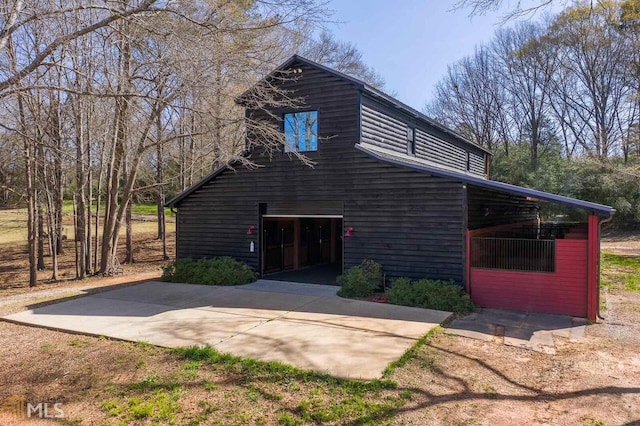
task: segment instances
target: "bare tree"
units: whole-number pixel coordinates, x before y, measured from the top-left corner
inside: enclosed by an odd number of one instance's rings
[[[512,113],[514,121],[518,123],[519,133],[519,139],[527,138],[530,151],[530,156],[534,166],[537,162],[540,148],[545,142],[545,126],[549,119],[549,100],[554,72],[557,66],[556,54],[554,48],[543,43],[540,39],[544,34],[544,28],[540,25],[529,23],[520,23],[513,28],[500,30],[496,35],[492,44],[496,59],[501,63],[498,67],[502,81],[508,91],[515,109]]]
[[[427,113],[455,129],[477,143],[490,149],[494,149],[502,146],[507,152],[511,138],[511,128],[507,93],[499,72],[496,60],[489,49],[481,47],[474,54],[448,67],[447,75],[437,84],[435,99],[425,108]]]

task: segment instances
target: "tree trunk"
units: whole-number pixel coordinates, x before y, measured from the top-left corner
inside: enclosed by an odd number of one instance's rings
[[[161,115],[158,115],[156,122],[157,138],[156,136],[157,144],[157,150],[156,154],[157,166],[157,174],[156,178],[157,188],[157,206],[158,228],[158,237],[162,242],[163,256],[163,260],[168,260],[166,241],[166,226],[164,206],[165,202],[164,187],[163,182],[164,178],[163,161],[163,145],[160,141],[162,140],[162,132]]]
[[[17,97],[20,126],[22,137],[24,161],[25,183],[25,188],[27,203],[27,242],[29,265],[29,286],[33,287],[37,285],[37,256],[38,258],[37,245],[37,190],[35,186],[36,176],[36,164],[34,158],[34,148],[32,142],[26,135],[27,127],[23,97],[22,92],[17,92]],[[16,69],[17,60],[12,35],[7,38],[7,46],[12,68]]]
[[[76,194],[74,194],[72,201],[74,229],[74,247],[75,263],[74,261],[75,267],[75,277],[80,280],[80,271],[82,268],[80,264],[80,260],[78,244],[79,240],[78,225],[78,212],[76,206],[77,205],[76,200]]]
[[[101,259],[100,272],[103,274],[110,274],[114,273],[115,259],[115,253],[117,242],[116,227],[116,219],[118,203],[119,184],[121,168],[124,155],[125,134],[124,123],[128,103],[123,97],[119,97],[116,101],[115,136],[113,153],[107,173],[107,180],[106,180],[108,191],[106,195],[105,208],[101,249]]]
[[[37,204],[37,242],[38,246],[37,251],[37,270],[45,270],[44,257],[44,242],[45,238],[44,225],[44,219],[42,201],[38,199]]]
[[[37,282],[38,253],[37,238],[37,190],[35,186],[35,176],[36,167],[32,143],[26,135],[23,139],[23,147],[25,163],[25,180],[27,203],[27,237],[29,265],[29,287],[36,286]],[[22,133],[26,132],[26,127],[24,108],[22,95],[18,94],[18,101]]]
[[[87,138],[87,143],[86,152],[88,172],[87,176],[88,190],[88,201],[86,205],[86,243],[85,260],[86,274],[90,273],[91,269],[92,247],[92,232],[91,227],[93,195],[93,176],[91,164],[90,147],[90,138]]]
[[[77,211],[74,204],[74,213],[76,225],[75,242],[77,248],[79,243],[79,247],[76,254],[77,262],[77,278],[84,279],[87,271],[86,256],[87,242],[85,214],[86,204],[86,185],[87,181],[85,167],[84,139],[85,135],[83,111],[83,105],[78,101],[76,119],[76,185],[77,187],[75,200],[77,200]]]

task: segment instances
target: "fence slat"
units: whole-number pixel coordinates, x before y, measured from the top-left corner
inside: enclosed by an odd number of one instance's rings
[[[555,259],[556,243],[554,239],[499,238],[491,237],[473,237],[471,241],[471,267],[477,268],[511,270],[535,272],[555,272]]]

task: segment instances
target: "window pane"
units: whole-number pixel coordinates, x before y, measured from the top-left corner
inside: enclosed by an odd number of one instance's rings
[[[285,152],[291,152],[296,150],[297,142],[296,122],[294,114],[285,114],[284,119],[285,144]]]
[[[308,151],[317,151],[318,147],[317,134],[317,111],[311,111],[307,113],[307,129],[308,127],[307,135],[308,135],[307,139]]]
[[[298,152],[306,152],[306,121],[305,119],[306,113],[295,113],[296,118],[298,138]]]
[[[286,145],[285,152],[291,152],[297,149],[300,152],[317,151],[318,147],[317,125],[317,111],[309,111],[307,112],[290,113],[284,115],[284,128]]]
[[[415,129],[411,127],[407,127],[407,154],[410,155],[415,155],[416,150],[415,141]]]

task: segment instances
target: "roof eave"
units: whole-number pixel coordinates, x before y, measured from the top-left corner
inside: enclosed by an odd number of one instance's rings
[[[422,172],[442,177],[458,180],[462,182],[492,190],[505,192],[521,196],[527,196],[537,198],[545,201],[558,203],[568,205],[588,211],[602,217],[610,217],[615,213],[615,209],[609,206],[604,205],[540,191],[500,182],[441,169],[436,167],[424,164],[412,163],[399,157],[393,158],[393,157],[369,148],[361,144],[356,144],[356,148],[372,158],[402,167],[410,168]]]
[[[211,173],[207,175],[197,182],[191,186],[181,192],[171,199],[165,203],[164,207],[170,208],[177,207],[180,202],[184,199],[203,186],[218,175],[228,168],[228,165],[224,165],[215,170]]]

